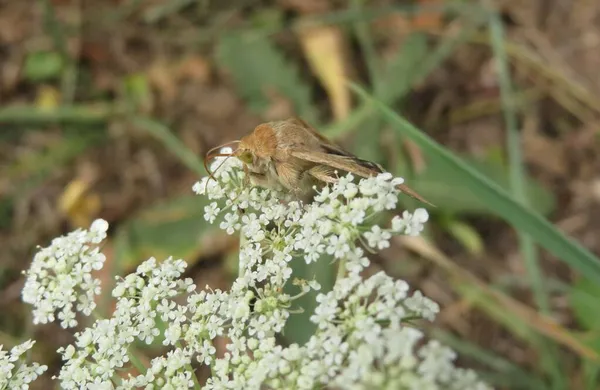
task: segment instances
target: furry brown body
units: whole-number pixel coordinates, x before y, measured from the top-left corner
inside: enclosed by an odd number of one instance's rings
[[[382,168],[376,164],[359,158],[339,147],[323,136],[305,122],[297,118],[291,118],[284,121],[269,122],[256,127],[253,132],[241,139],[237,149],[233,154],[243,162],[250,181],[257,186],[286,190],[292,193],[300,199],[307,201],[311,199],[314,194],[313,185],[320,183],[334,183],[337,179],[335,172],[349,172],[358,176],[367,178],[383,172]],[[431,204],[407,186],[403,184],[398,186],[401,191],[425,203]]]

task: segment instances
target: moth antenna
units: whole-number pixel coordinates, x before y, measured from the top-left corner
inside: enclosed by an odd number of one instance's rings
[[[218,145],[212,148],[206,152],[205,156],[209,156],[212,153],[218,149],[224,148],[225,147],[229,145],[234,143],[238,144],[242,141],[238,140],[234,140],[220,145]]]
[[[204,166],[207,171],[209,174],[209,179],[206,181],[205,186],[205,190],[204,192],[206,193],[208,182],[212,177],[213,180],[217,180],[216,179],[213,174],[215,172],[225,163],[227,159],[233,156],[235,156],[236,152],[232,152],[234,153],[228,153],[222,154],[224,153],[212,154],[207,156],[204,162]],[[217,167],[214,171],[210,171],[206,163],[214,159],[216,157],[226,157]]]
[[[216,151],[216,150],[221,149],[231,144],[242,142],[239,140],[234,140],[214,147],[207,151],[203,163],[205,169],[209,174],[209,178],[213,178],[214,180],[214,177],[208,167],[208,162],[215,158],[213,157],[217,157],[220,155],[216,155],[212,153]]]

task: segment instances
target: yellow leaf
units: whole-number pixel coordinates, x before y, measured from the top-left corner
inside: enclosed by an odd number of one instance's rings
[[[299,39],[305,55],[313,72],[314,72],[327,92],[330,99],[334,116],[337,121],[346,118],[350,111],[351,94],[346,84],[346,72],[345,45],[344,36],[339,28],[335,26],[315,26],[313,27],[305,27],[299,30]]]
[[[36,97],[35,101],[35,105],[41,110],[47,111],[51,111],[59,105],[61,97],[60,93],[57,89],[52,86],[43,85],[38,88]]]
[[[98,194],[90,192],[89,183],[83,180],[75,179],[68,184],[58,201],[58,206],[61,212],[65,214],[72,227],[84,227],[89,226],[101,208],[101,201]]]

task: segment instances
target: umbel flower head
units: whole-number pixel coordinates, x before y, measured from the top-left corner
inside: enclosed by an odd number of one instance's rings
[[[394,218],[388,228],[375,222],[382,212],[395,209],[399,193],[395,186],[402,181],[387,173],[355,182],[351,175],[340,177],[338,183],[320,190],[312,203],[304,204],[276,191],[246,185],[240,163],[233,159],[217,159],[214,164],[221,165],[212,181],[204,180],[194,185],[194,191],[212,200],[205,208],[204,218],[229,234],[240,233],[239,275],[229,290],[198,289],[190,280],[181,280],[187,263],[170,258],[161,261],[151,258],[139,266],[136,272],[121,279],[113,291],[117,307],[111,318],[99,320],[76,334],[74,344],[59,350],[65,362],[57,377],[64,389],[155,389],[307,389],[430,389],[483,390],[488,388],[472,371],[454,367],[455,352],[434,341],[424,342],[423,334],[410,323],[416,319],[433,320],[440,307],[418,291],[412,291],[406,282],[393,279],[382,271],[364,279],[361,272],[370,264],[366,252],[389,248],[391,236],[399,234],[418,235],[428,218],[426,210],[418,209]],[[316,307],[309,317],[316,330],[305,344],[281,345],[280,340],[287,321],[302,309],[297,299],[316,290]],[[327,291],[314,280],[293,279],[292,261],[331,262],[332,257],[341,267],[334,285]],[[138,375],[124,378],[118,373],[133,361],[130,346],[137,341],[148,343],[160,340],[169,352],[153,359]],[[211,376],[200,386],[195,375],[197,365],[210,367]],[[44,303],[47,289],[29,295]],[[289,285],[297,289],[295,296],[285,292]],[[49,307],[65,307],[50,302]]]
[[[104,254],[100,252],[98,246],[105,238],[109,223],[99,218],[91,224],[89,230],[79,229],[61,237],[55,238],[50,246],[42,248],[36,253],[29,269],[25,273],[26,279],[22,294],[23,301],[34,306],[34,324],[53,322],[58,317],[63,328],[73,327],[77,325],[76,311],[89,316],[96,305],[93,298],[100,293],[100,281],[92,276],[92,271],[101,269],[105,260]]]

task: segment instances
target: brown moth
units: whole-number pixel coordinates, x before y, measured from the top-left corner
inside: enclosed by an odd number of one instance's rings
[[[331,142],[300,118],[291,118],[286,120],[265,123],[258,126],[252,132],[239,140],[237,149],[231,154],[215,154],[211,152],[225,145],[214,148],[206,154],[205,164],[213,158],[219,156],[235,156],[243,162],[246,176],[251,183],[258,186],[286,191],[305,201],[309,201],[314,195],[314,185],[320,183],[335,183],[337,179],[336,171],[345,171],[364,178],[375,176],[384,171],[379,165],[359,158]],[[397,188],[412,197],[429,205],[433,205],[407,186],[401,183]]]

